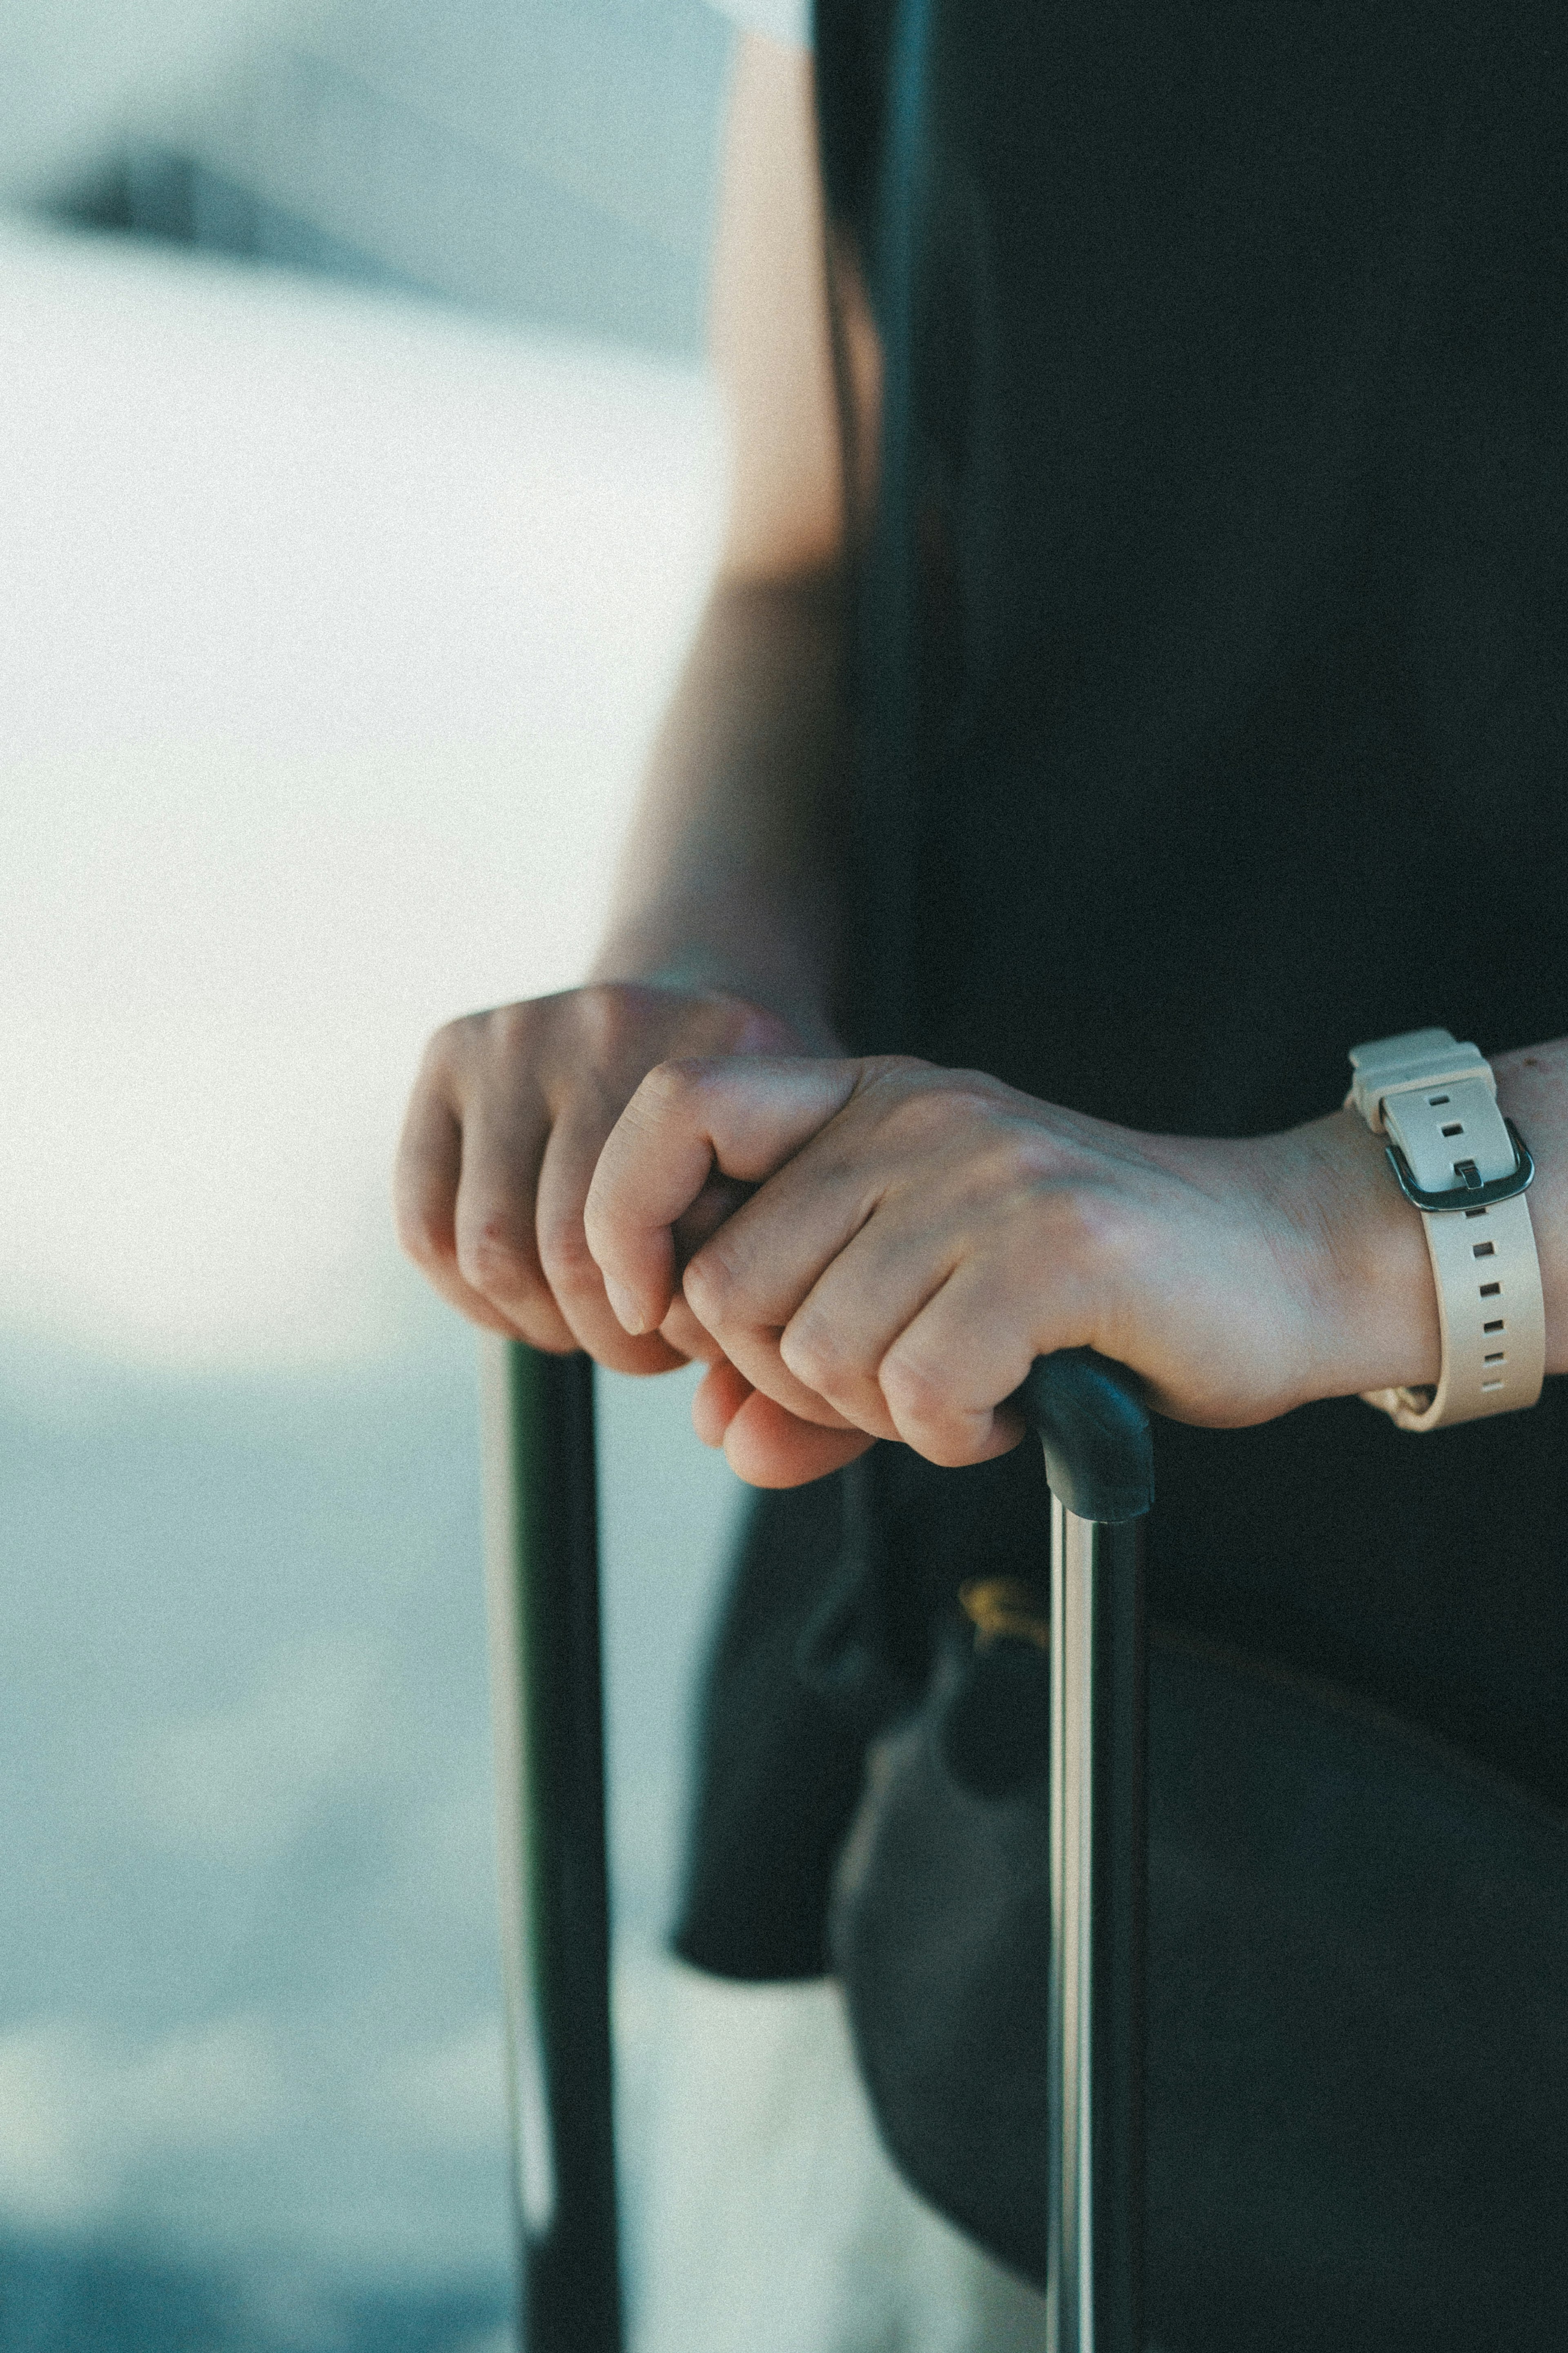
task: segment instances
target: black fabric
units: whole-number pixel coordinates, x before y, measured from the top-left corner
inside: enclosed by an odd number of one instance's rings
[[[879,312],[920,338],[904,371],[914,492],[929,503],[920,691],[938,699],[931,770],[879,823],[915,827],[916,1047],[1077,1107],[1150,1127],[1242,1135],[1318,1114],[1339,1099],[1352,1041],[1436,1020],[1494,1050],[1568,1031],[1568,16],[1539,0],[1484,18],[1458,0],[1251,0],[938,1],[924,58],[919,300],[893,301],[869,252]],[[1152,1593],[1160,1618],[1337,1679],[1488,1756],[1555,1799],[1568,1793],[1563,1403],[1555,1382],[1533,1414],[1415,1441],[1352,1401],[1313,1408],[1246,1434],[1160,1430]],[[821,0],[817,36],[829,198],[861,242],[900,198],[878,183],[892,12],[883,0]],[[921,1500],[903,1514],[911,1590],[942,1582],[954,1520],[946,1473],[902,1472]],[[1023,1473],[964,1487],[968,1556],[1026,1549]],[[762,1503],[742,1584],[788,1585],[777,1557],[798,1503]],[[848,1009],[874,1002],[885,938],[865,924],[868,957]],[[757,1936],[751,1968],[783,1960]]]
[[[1563,1486],[1568,1474],[1568,1384],[1552,1380],[1536,1409],[1415,1440],[1354,1399],[1327,1402],[1255,1431],[1209,1432],[1155,1422],[1156,1508],[1149,1525],[1150,1607],[1157,1622],[1296,1667],[1448,1739],[1554,1805],[1568,1806],[1568,1611],[1563,1603]],[[706,1689],[700,1791],[678,1947],[697,1965],[752,1980],[812,1976],[824,1968],[824,1915],[835,1851],[857,1799],[864,1738],[910,1704],[929,1657],[929,1629],[968,1577],[1043,1578],[1047,1566],[1048,1498],[1036,1446],[965,1472],[939,1472],[903,1448],[879,1447],[848,1473],[754,1503]],[[868,1542],[879,1547],[882,1641],[898,1646],[900,1671],[883,1693],[847,1698],[801,1658],[810,1631],[837,1591],[855,1588]],[[858,1484],[861,1535],[846,1546],[844,1489]]]
[[[1568,2326],[1568,2233],[1561,2227],[1568,2139],[1568,1820],[1391,1718],[1230,1654],[1158,1639],[1152,1647],[1147,2263],[1151,2340],[1194,2353],[1445,2353],[1485,2346],[1554,2353]],[[930,1709],[879,1740],[839,1875],[832,1940],[863,2065],[889,2147],[917,2187],[1041,2285],[1047,2208],[1046,1964],[1049,1936],[1046,1749],[1032,1780],[1001,1803],[967,1794],[943,1767],[937,1735],[942,1683],[960,1668],[949,1652]]]
[[[906,1448],[878,1447],[842,1474],[754,1500],[710,1664],[699,1731],[700,1767],[676,1948],[697,1966],[742,1980],[812,1978],[826,1968],[826,1915],[837,1850],[858,1796],[867,1739],[917,1703],[932,1666],[932,1632],[965,1578],[1005,1572],[1023,1577],[1041,1573],[1048,1500],[1038,1449],[1031,1445],[996,1461],[937,1476]]]
[[[751,1516],[742,1560],[714,1647],[700,1736],[700,1772],[676,1949],[700,1967],[737,1979],[809,1978],[826,1969],[826,1911],[837,1851],[858,1794],[867,1726],[813,1691],[796,1669],[797,1653],[813,1618],[842,1577],[843,1482],[832,1478],[768,1498]]]
[[[1352,1042],[1436,1021],[1494,1052],[1568,1030],[1568,16],[1551,0],[1486,12],[1452,0],[818,0],[818,76],[829,205],[864,257],[887,349],[882,512],[866,568],[854,948],[842,1011],[852,1041],[984,1069],[1046,1099],[1150,1129],[1246,1136],[1319,1115],[1342,1097]],[[1563,1384],[1528,1414],[1415,1440],[1352,1399],[1313,1406],[1253,1432],[1158,1429],[1150,1588],[1154,1619],[1184,1638],[1241,1645],[1274,1670],[1319,1677],[1568,1805],[1568,1536]],[[714,1673],[683,1951],[701,1964],[759,1978],[818,1968],[831,1860],[855,1805],[868,1725],[889,1720],[961,1577],[1039,1568],[1047,1523],[1032,1448],[981,1472],[947,1473],[878,1448],[845,1546],[841,1503],[764,1496],[754,1512]],[[871,1546],[901,1666],[837,1716],[808,1635]],[[1389,2149],[1428,2131],[1425,2098],[1403,2077]],[[1425,2246],[1396,2171],[1383,2187]],[[1344,2031],[1383,2031],[1345,1995]]]

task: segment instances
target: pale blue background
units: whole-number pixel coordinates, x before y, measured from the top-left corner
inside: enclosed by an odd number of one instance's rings
[[[10,218],[0,214],[0,2353],[493,2353],[506,2341],[510,2271],[472,1343],[393,1249],[385,1189],[400,1112],[425,1034],[448,1013],[569,984],[586,958],[628,796],[711,566],[724,459],[698,357],[713,164],[731,35],[701,0],[466,0],[434,16],[396,0],[348,0],[313,13],[159,0],[144,16],[50,0],[0,31]],[[619,2017],[633,2222],[693,1672],[738,1494],[688,1430],[686,1383],[608,1383],[603,1414]]]

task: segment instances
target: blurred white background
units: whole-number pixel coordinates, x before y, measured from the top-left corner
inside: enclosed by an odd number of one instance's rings
[[[704,593],[722,491],[721,438],[694,352],[726,34],[696,5],[519,5],[502,45],[486,10],[258,9],[165,0],[150,13],[51,9],[0,34],[7,223],[0,228],[0,1573],[6,1631],[0,1732],[0,2353],[137,2347],[441,2353],[501,2341],[510,2275],[470,1344],[395,1257],[384,1201],[399,1111],[425,1033],[450,1012],[571,983],[585,958],[641,754]],[[682,1383],[603,1384],[619,1978],[631,2183],[680,1795],[684,1697],[735,1501],[724,1467],[695,1446]],[[332,78],[362,145],[324,137],[321,95]],[[573,310],[558,290],[595,250],[610,258]],[[575,135],[597,70],[600,150]],[[672,74],[685,111],[653,116]]]

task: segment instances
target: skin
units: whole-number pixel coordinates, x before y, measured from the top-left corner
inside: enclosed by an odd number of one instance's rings
[[[733,463],[727,533],[712,595],[659,737],[622,860],[610,924],[584,988],[461,1017],[431,1039],[412,1094],[395,1172],[395,1211],[400,1241],[443,1297],[477,1324],[560,1352],[580,1345],[617,1370],[650,1374],[717,1349],[680,1300],[659,1335],[627,1335],[610,1309],[583,1232],[583,1208],[598,1151],[645,1074],[672,1056],[838,1051],[827,1009],[840,917],[836,887],[846,765],[846,471],[839,451],[809,60],[757,36],[741,43],[731,100],[710,314],[715,369],[728,403]],[[858,447],[875,448],[878,354],[863,296],[847,269],[842,291],[847,357],[863,414]],[[775,1479],[815,1476],[861,1441],[779,1416],[770,1469]],[[679,1237],[688,1248],[731,1202],[714,1190]],[[853,506],[863,508],[870,487],[850,469]]]
[[[980,1074],[842,1056],[827,1011],[842,913],[837,893],[847,768],[845,552],[870,505],[879,373],[876,338],[850,256],[837,255],[844,353],[858,420],[847,468],[838,443],[809,61],[752,36],[739,51],[711,301],[714,363],[729,403],[734,463],[728,533],[713,594],[660,736],[623,858],[609,929],[584,988],[463,1017],[432,1039],[410,1103],[394,1186],[399,1239],[441,1294],[479,1325],[641,1374],[700,1356],[710,1366],[695,1405],[699,1431],[754,1483],[787,1486],[837,1466],[879,1436],[898,1435],[942,1463],[983,1460],[1018,1435],[1004,1402],[1037,1352],[1084,1341],[1133,1366],[1162,1411],[1222,1426],[1264,1419],[1308,1398],[1435,1377],[1436,1308],[1418,1218],[1391,1184],[1378,1143],[1352,1115],[1336,1112],[1288,1135],[1240,1142],[1138,1135],[1030,1100]],[[1530,1140],[1540,1170],[1532,1204],[1546,1288],[1549,1370],[1568,1369],[1568,1041],[1497,1059],[1500,1102]]]
[[[1439,1344],[1435,1293],[1419,1216],[1395,1188],[1378,1138],[1345,1110],[1279,1135],[1237,1141],[1141,1134],[1040,1103],[980,1073],[946,1071],[903,1057],[832,1060],[679,1060],[649,1074],[607,1142],[589,1195],[585,1228],[614,1305],[629,1331],[654,1329],[681,1294],[724,1358],[708,1378],[701,1417],[742,1474],[769,1484],[777,1412],[904,1441],[945,1466],[978,1462],[1018,1442],[1022,1426],[1005,1404],[1037,1355],[1087,1345],[1133,1367],[1157,1411],[1188,1422],[1228,1428],[1263,1421],[1315,1398],[1436,1380]],[[1563,1259],[1568,1040],[1499,1060],[1500,1098],[1543,1149],[1533,1209],[1546,1292],[1549,1370],[1568,1369],[1568,1268]],[[761,1187],[679,1270],[670,1228],[712,1169]]]

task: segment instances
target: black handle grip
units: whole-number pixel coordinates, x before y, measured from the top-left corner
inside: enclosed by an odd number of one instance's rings
[[[1123,1366],[1084,1348],[1037,1358],[1013,1400],[1042,1440],[1049,1486],[1067,1509],[1082,1519],[1113,1525],[1132,1521],[1149,1513],[1154,1497],[1151,1419],[1133,1376]]]

